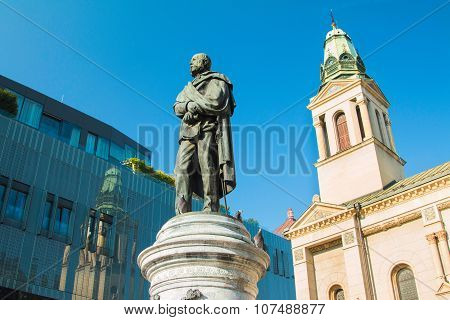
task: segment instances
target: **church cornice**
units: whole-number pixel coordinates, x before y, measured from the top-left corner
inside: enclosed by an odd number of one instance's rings
[[[404,192],[378,201],[363,207],[360,213],[362,217],[375,214],[379,212],[403,203],[442,189],[450,187],[450,175],[445,176]],[[337,224],[350,219],[356,214],[355,208],[350,208],[347,210],[315,223],[294,229],[284,234],[287,239],[291,240],[305,235]],[[416,217],[417,213],[413,214],[406,219],[400,219],[391,225],[396,225],[405,223]],[[444,208],[450,205],[446,202],[440,206]],[[370,229],[369,227],[365,227],[366,231]],[[384,230],[382,228],[377,230]]]
[[[376,138],[375,137],[371,137],[371,138],[364,141],[351,147],[351,148],[345,150],[337,153],[321,161],[315,163],[314,165],[316,168],[326,164],[339,158],[357,150],[366,146],[372,143],[374,143],[381,148],[398,162],[402,165],[405,165],[406,161],[400,157],[394,152],[390,149],[384,144]]]

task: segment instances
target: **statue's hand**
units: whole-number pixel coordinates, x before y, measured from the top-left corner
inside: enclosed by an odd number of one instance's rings
[[[183,118],[183,121],[188,124],[192,124],[196,120],[196,116],[190,112],[189,112],[185,113],[185,114]]]

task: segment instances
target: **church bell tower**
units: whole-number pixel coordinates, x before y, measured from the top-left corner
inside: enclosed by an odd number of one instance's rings
[[[317,95],[311,99],[307,108],[312,112],[313,122],[315,128],[319,153],[319,158],[316,164],[318,174],[321,202],[337,204],[341,204],[373,192],[380,190],[394,182],[404,178],[404,160],[398,156],[395,146],[388,113],[389,103],[383,93],[374,80],[367,75],[363,60],[355,48],[349,35],[337,27],[333,20],[332,30],[327,33],[324,45],[324,59],[320,69],[321,85]]]

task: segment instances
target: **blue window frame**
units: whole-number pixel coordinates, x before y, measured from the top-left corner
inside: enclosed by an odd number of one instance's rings
[[[64,199],[59,199],[57,208],[56,209],[55,217],[55,221],[53,230],[56,235],[64,236],[65,237],[69,235],[69,225],[70,219],[72,212],[72,202],[69,201]]]
[[[121,162],[125,160],[125,150],[113,142],[111,142],[110,149],[110,156],[115,159]]]
[[[128,145],[125,145],[125,155],[126,159],[135,158],[137,157],[137,153],[136,149]]]
[[[63,121],[60,136],[61,140],[71,145],[71,146],[78,147],[79,145],[80,136],[81,128],[69,122],[65,121]]]
[[[98,139],[96,153],[97,156],[103,159],[108,160],[109,156],[109,145],[110,143],[108,139],[102,137],[98,137]]]
[[[31,126],[37,129],[39,127],[41,115],[42,114],[43,106],[40,104],[30,99],[26,98],[25,97],[18,119],[19,121]]]
[[[6,186],[1,184],[0,185],[0,211],[3,206],[3,202],[4,196],[6,190]]]
[[[40,121],[39,131],[40,131],[51,136],[55,138],[58,138],[60,134],[61,126],[61,121],[53,117],[43,114]]]
[[[8,218],[17,221],[21,221],[24,214],[25,207],[27,195],[25,192],[20,191],[13,188],[10,189],[8,200],[5,215]]]
[[[87,153],[94,154],[96,149],[97,140],[97,136],[91,133],[88,133],[85,149]]]
[[[49,231],[49,229],[51,218],[54,200],[54,196],[52,194],[48,194],[47,197],[44,207],[43,218],[41,226],[41,230],[48,231]]]

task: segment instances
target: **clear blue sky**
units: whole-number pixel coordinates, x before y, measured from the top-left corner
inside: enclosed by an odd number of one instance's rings
[[[411,175],[449,160],[450,81],[449,72],[450,44],[449,30],[450,4],[420,22],[423,17],[447,1],[356,1],[220,1],[50,1],[0,0],[0,18],[2,29],[2,43],[0,51],[0,74],[31,87],[58,100],[64,95],[64,102],[115,127],[136,140],[138,124],[175,127],[179,121],[169,114],[177,92],[189,81],[188,62],[193,53],[207,52],[213,58],[213,69],[227,74],[235,84],[235,95],[238,105],[232,121],[235,126],[268,124],[282,126],[311,127],[312,119],[306,107],[309,98],[319,85],[319,67],[323,57],[323,40],[330,27],[329,9],[333,9],[339,27],[349,33],[361,55],[365,57],[374,51],[365,61],[368,74],[375,79],[391,103],[390,113],[398,152],[407,161],[406,174]],[[233,210],[242,209],[246,217],[255,217],[266,229],[273,229],[285,220],[287,207],[292,207],[297,216],[304,211],[318,189],[317,178],[313,165],[318,156],[315,135],[311,132],[303,150],[311,174],[244,175],[238,166],[238,187],[228,198]],[[137,90],[160,106],[162,110],[44,32],[26,18],[32,21]],[[173,170],[173,154],[171,150],[163,170]],[[250,144],[246,157],[256,157],[255,146]],[[274,155],[282,155],[287,149],[274,147]],[[241,149],[238,137],[234,148]],[[14,7],[20,15],[4,5]]]

